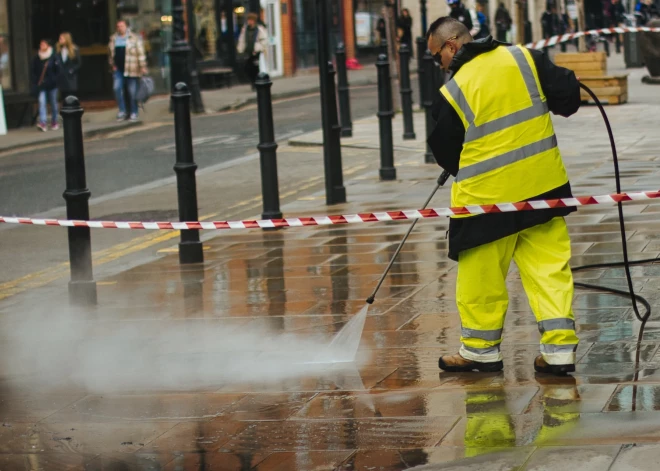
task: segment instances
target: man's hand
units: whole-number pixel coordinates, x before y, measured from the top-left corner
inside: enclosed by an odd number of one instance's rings
[[[117,71],[117,67],[113,65],[112,67],[112,71],[115,72]]]
[[[145,67],[143,67],[141,71],[141,72],[143,76],[148,74],[148,69]]]

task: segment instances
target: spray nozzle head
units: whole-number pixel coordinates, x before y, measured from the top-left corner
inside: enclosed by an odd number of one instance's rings
[[[366,301],[366,303],[371,305],[372,304],[374,303],[375,299],[375,298],[373,295],[369,297]]]

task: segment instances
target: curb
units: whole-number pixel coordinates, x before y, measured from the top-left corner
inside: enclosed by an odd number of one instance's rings
[[[117,131],[143,125],[142,121],[131,122],[130,120],[123,123],[114,123],[106,127],[102,127],[85,131],[84,128],[86,123],[83,123],[83,138],[97,137]],[[63,141],[63,133],[46,138],[35,140],[34,141],[11,144],[6,146],[0,146],[0,153],[47,144],[53,144]]]
[[[319,92],[319,86],[312,86],[308,87],[284,92],[274,92],[271,96],[273,100],[293,98]],[[250,105],[256,104],[257,102],[256,96],[241,100],[229,105],[224,106],[216,110],[211,111],[207,111],[207,113],[214,113],[230,111],[236,111]],[[350,86],[362,86],[377,85],[377,80],[373,78],[365,78],[350,83]]]

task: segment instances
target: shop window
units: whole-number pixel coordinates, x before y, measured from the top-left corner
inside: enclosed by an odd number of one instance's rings
[[[384,33],[384,23],[382,20],[382,14],[383,2],[372,0],[357,0],[355,3],[355,23],[356,45],[359,48],[371,48],[380,45],[381,41],[385,42]]]
[[[8,15],[7,0],[0,0],[0,83],[4,90],[10,90],[12,87],[12,72],[10,56],[11,47],[11,38],[9,28],[9,20]]]
[[[215,3],[214,0],[186,0],[193,1],[193,5],[195,18],[195,32],[196,36],[194,42],[199,54],[204,59],[214,59],[217,55],[217,49],[218,35],[216,19]]]

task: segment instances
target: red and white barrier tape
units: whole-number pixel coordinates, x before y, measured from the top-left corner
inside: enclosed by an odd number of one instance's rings
[[[660,32],[660,27],[616,27],[614,28],[605,28],[554,36],[550,38],[531,43],[526,44],[525,47],[533,49],[539,49],[565,42],[587,35],[614,34],[620,34],[634,32]]]
[[[456,215],[497,213],[604,204],[660,198],[660,191],[646,191],[594,196],[587,196],[559,199],[528,201],[524,202],[448,208],[431,208],[423,210],[407,210],[357,214],[264,220],[189,222],[135,222],[89,221],[22,218],[18,217],[0,217],[0,223],[48,226],[100,228],[105,229],[182,230],[214,230],[293,227],[361,223],[400,220],[425,219]]]

